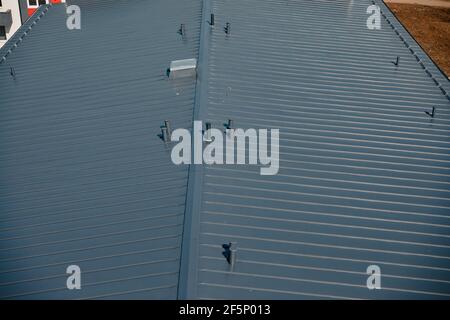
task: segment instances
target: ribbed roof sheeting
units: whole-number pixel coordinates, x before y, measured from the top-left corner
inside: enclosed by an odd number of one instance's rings
[[[165,72],[171,60],[197,58],[202,1],[192,0],[98,1],[73,1],[81,7],[82,30],[70,30],[66,28],[65,6],[42,7],[1,51],[0,56],[8,56],[0,65],[0,285],[0,298],[31,299],[119,298],[172,299],[177,295],[181,239],[188,172],[186,167],[176,167],[170,160],[170,151],[157,136],[164,119],[171,120],[173,127],[191,128],[194,101],[195,79],[168,81]],[[72,264],[80,265],[82,273],[82,290],[66,289],[66,267]],[[184,39],[176,32],[182,22],[187,26]],[[15,79],[10,75],[12,66]]]
[[[207,103],[203,105],[202,118],[221,128],[230,117],[238,128],[280,128],[280,170],[277,176],[259,176],[259,169],[253,166],[209,166],[197,175],[204,190],[196,199],[201,213],[193,212],[192,231],[199,239],[191,243],[191,250],[198,258],[191,258],[191,273],[186,289],[187,298],[255,299],[352,298],[384,299],[401,298],[450,298],[450,102],[437,85],[448,89],[448,83],[429,59],[382,4],[382,30],[368,30],[366,26],[368,1],[282,0],[212,0],[210,10],[215,13],[216,25],[204,40],[209,54],[208,80],[202,83]],[[366,268],[373,263],[381,267],[382,290],[368,290]],[[237,242],[237,260],[232,272],[222,254],[222,243]],[[425,112],[437,107],[436,117],[432,120]],[[223,29],[227,21],[231,24],[231,34],[227,36]],[[398,55],[401,61],[397,68],[393,63]],[[419,62],[420,58],[428,71]]]

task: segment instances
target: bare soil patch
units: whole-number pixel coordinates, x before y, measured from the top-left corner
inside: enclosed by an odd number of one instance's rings
[[[385,2],[398,18],[440,68],[445,72],[448,78],[450,75],[450,7],[440,7],[409,4],[402,4]]]

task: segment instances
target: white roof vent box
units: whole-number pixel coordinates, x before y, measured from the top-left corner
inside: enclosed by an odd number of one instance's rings
[[[189,77],[196,77],[197,60],[194,58],[190,59],[178,60],[171,61],[169,69],[167,69],[167,73],[170,79],[182,78]]]

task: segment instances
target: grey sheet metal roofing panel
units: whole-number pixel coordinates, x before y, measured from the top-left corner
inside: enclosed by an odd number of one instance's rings
[[[0,68],[0,298],[23,299],[128,298],[151,299],[176,299],[188,169],[171,164],[169,150],[157,136],[163,121],[168,118],[174,127],[191,127],[196,80],[168,81],[165,72],[171,60],[197,58],[200,26],[201,2],[195,0],[103,1],[75,1],[82,8],[82,29],[70,31],[66,27],[65,6],[42,7],[0,52],[1,57],[7,55]],[[66,267],[72,264],[80,265],[82,272],[82,290],[66,290]],[[186,24],[187,33],[183,40],[177,32],[180,23]],[[10,74],[12,66],[15,80]]]
[[[338,298],[449,298],[450,294],[450,137],[449,82],[380,1],[324,0],[225,0],[89,1],[76,1],[82,8],[82,31],[66,30],[64,6],[42,7],[0,51],[0,103],[0,298],[285,298],[289,299]],[[220,127],[231,117],[239,128],[280,128],[280,173],[275,176],[259,176],[259,168],[252,166],[190,166],[173,166],[169,158],[170,150],[156,136],[163,120],[170,119],[173,127],[191,128],[192,116]],[[198,78],[170,82],[164,73],[171,60],[198,58]],[[83,290],[67,291],[65,268],[72,263],[82,267]],[[367,8],[372,2],[382,6],[382,30],[366,30]],[[366,267],[372,263],[381,266],[383,290],[366,289]],[[222,243],[237,242],[237,260],[232,272],[222,254]],[[176,32],[181,22],[187,25],[184,39]],[[437,106],[437,115],[433,120],[424,114]],[[210,12],[216,13],[213,29],[207,22]],[[231,22],[231,34],[226,35],[222,27]],[[391,63],[400,55],[398,68]]]
[[[184,298],[265,298],[305,299],[318,298],[412,298],[450,298],[450,123],[449,82],[381,2],[341,0],[333,1],[307,0],[211,0],[209,10],[215,14],[216,26],[202,34],[208,72],[203,80],[199,119],[212,121],[214,127],[221,127],[230,117],[238,128],[280,128],[280,172],[274,176],[260,176],[256,166],[208,166],[198,169],[195,178],[202,191],[197,191],[192,203],[190,233],[189,273],[184,279]],[[380,4],[383,13],[381,30],[368,31],[366,8],[373,3]],[[382,290],[368,290],[366,268],[373,264],[380,266],[382,274]],[[222,254],[222,243],[237,242],[237,261],[232,271]],[[423,112],[437,107],[438,116],[432,119]],[[227,22],[231,23],[231,34],[225,35],[223,28]],[[397,68],[393,63],[398,55],[401,61]]]

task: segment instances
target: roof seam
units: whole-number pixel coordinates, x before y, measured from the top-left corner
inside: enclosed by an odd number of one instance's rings
[[[189,168],[184,220],[182,235],[182,246],[180,262],[180,272],[177,290],[177,299],[191,299],[196,297],[197,281],[198,234],[198,230],[200,223],[201,197],[203,186],[203,165],[190,164]],[[201,0],[202,4],[201,23],[199,40],[198,63],[198,71],[196,83],[195,98],[194,96],[193,121],[202,120],[206,111],[205,106],[208,102],[207,95],[203,93],[208,90],[209,60],[209,42],[210,38],[208,16],[211,11],[211,0]],[[192,140],[192,154],[194,154],[194,144]],[[196,193],[197,189],[201,191]]]

